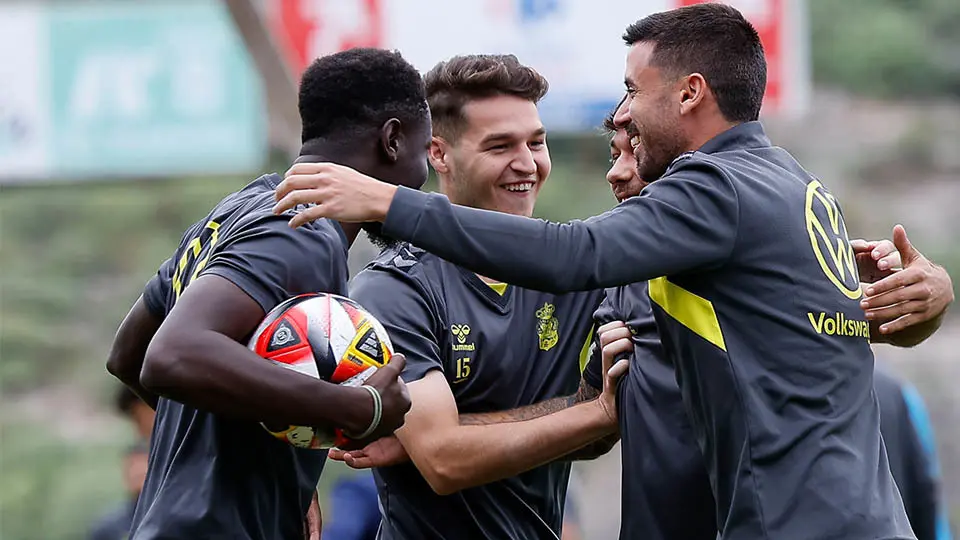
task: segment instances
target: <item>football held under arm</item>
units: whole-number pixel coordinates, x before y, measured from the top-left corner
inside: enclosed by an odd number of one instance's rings
[[[373,401],[364,389],[341,387],[272,365],[249,350],[244,343],[270,309],[287,298],[303,292],[330,289],[330,265],[323,262],[332,258],[331,248],[309,231],[290,231],[280,219],[272,218],[248,228],[234,238],[221,239],[221,249],[211,255],[198,277],[185,286],[147,350],[140,381],[148,390],[190,406],[237,418],[283,424],[306,425],[331,425],[362,433],[373,415]],[[345,408],[344,403],[356,404]]]

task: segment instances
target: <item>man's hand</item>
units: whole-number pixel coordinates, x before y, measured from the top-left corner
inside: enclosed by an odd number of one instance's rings
[[[371,443],[359,450],[347,451],[336,448],[329,449],[328,457],[333,460],[345,462],[349,467],[356,469],[363,469],[390,466],[409,461],[410,457],[400,441],[394,436],[387,436]]]
[[[856,239],[849,242],[855,255],[861,283],[873,283],[890,275],[901,268],[901,256],[893,242],[889,240],[870,241]]]
[[[629,328],[621,321],[614,321],[601,326],[598,331],[602,353],[602,368],[604,375],[604,388],[598,400],[601,407],[614,426],[618,424],[618,420],[616,404],[617,381],[629,369],[629,360],[621,355],[631,355],[634,349]],[[618,361],[618,357],[624,358]]]
[[[404,424],[404,418],[411,406],[410,396],[407,388],[400,375],[405,365],[405,357],[399,353],[395,353],[387,364],[379,369],[366,381],[365,385],[374,387],[380,394],[382,406],[382,412],[379,425],[370,436],[362,440],[351,441],[349,445],[344,445],[344,449],[352,450],[361,448],[373,441],[390,435]]]
[[[318,498],[318,494],[315,489],[313,495],[309,508],[308,509],[304,524],[304,538],[307,540],[320,540],[322,527],[322,514]]]
[[[290,227],[297,227],[320,218],[329,218],[345,222],[366,222],[381,221],[385,219],[396,190],[396,186],[379,181],[348,167],[331,163],[296,163],[288,170],[282,183],[277,187],[275,195],[278,202],[274,208],[274,213],[280,214],[299,205],[316,205],[300,210],[290,221]]]
[[[903,227],[899,224],[893,228],[893,241],[903,261],[903,269],[865,288],[865,297],[861,302],[861,307],[866,312],[867,320],[883,322],[879,328],[881,334],[890,335],[910,327],[940,318],[954,299],[951,278],[944,269],[928,260],[912,246]]]

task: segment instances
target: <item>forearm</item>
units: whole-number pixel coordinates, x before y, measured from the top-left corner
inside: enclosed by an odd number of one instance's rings
[[[121,323],[114,340],[107,360],[106,367],[109,372],[132,390],[146,403],[155,409],[157,402],[157,396],[144,388],[139,381],[147,348],[151,340],[162,322],[160,318],[153,316],[146,308],[141,296]]]
[[[468,413],[459,415],[461,425],[486,425],[525,421],[555,413],[580,403],[594,399],[601,393],[583,379],[577,393],[573,395],[556,398],[534,404],[505,411],[498,411],[483,413]],[[619,433],[615,433],[592,442],[574,451],[558,458],[565,461],[591,460],[608,453],[619,440]],[[521,454],[525,454],[530,449],[521,449]]]
[[[600,392],[582,379],[577,393],[573,395],[554,398],[541,402],[504,411],[496,411],[481,413],[465,413],[459,415],[461,425],[486,425],[525,421],[555,413],[573,406],[575,404],[591,400],[599,396]]]
[[[564,292],[622,285],[646,280],[697,266],[700,260],[714,258],[713,254],[694,251],[723,251],[727,241],[718,231],[721,227],[698,226],[699,244],[678,245],[675,238],[669,237],[665,227],[680,215],[674,208],[648,200],[627,201],[608,213],[589,220],[559,224],[507,214],[451,205],[447,199],[437,194],[428,195],[401,188],[397,191],[384,224],[384,233],[411,242],[454,263],[484,275],[523,287],[554,292]]]
[[[428,452],[410,452],[414,461],[425,475],[438,493],[445,494],[513,476],[555,460],[615,431],[596,401],[591,401],[572,406],[554,413],[524,421],[482,425],[460,425],[431,437]]]
[[[597,440],[560,458],[561,461],[587,461],[596,459],[610,452],[620,439],[620,434],[617,432]]]
[[[355,432],[365,430],[372,417],[373,402],[366,390],[332,384],[276,366],[259,357],[237,342],[215,331],[181,333],[176,338],[168,337],[150,345],[140,381],[147,389],[165,397],[196,408],[236,418],[279,425],[336,426]]]
[[[941,325],[944,315],[942,312],[940,315],[926,321],[910,326],[892,334],[881,334],[879,328],[884,323],[879,321],[870,321],[871,343],[884,343],[898,347],[913,347],[923,342],[935,333]]]
[[[609,452],[616,444],[620,439],[619,429],[617,431],[563,456],[559,459],[566,461],[593,460]],[[592,386],[584,379],[576,396],[577,402],[592,400],[600,395],[600,390]]]

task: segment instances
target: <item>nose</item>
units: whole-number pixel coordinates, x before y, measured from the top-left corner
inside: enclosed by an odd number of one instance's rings
[[[606,174],[606,178],[609,184],[613,185],[627,181],[629,181],[629,175],[622,171],[616,164],[610,168]]]
[[[628,182],[632,180],[632,173],[628,167],[622,165],[622,159],[618,159],[609,169],[606,174],[607,181],[612,185],[620,183]]]
[[[624,98],[620,103],[616,111],[615,111],[613,119],[615,127],[620,128],[626,127],[630,122],[629,106],[632,98],[629,94],[626,94]]]
[[[511,168],[517,173],[524,176],[532,176],[536,174],[537,170],[537,166],[532,152],[530,148],[525,145],[519,149],[517,154],[511,163]]]

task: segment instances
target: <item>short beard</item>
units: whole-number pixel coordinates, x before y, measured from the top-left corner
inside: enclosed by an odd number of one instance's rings
[[[382,251],[398,243],[398,240],[383,235],[382,231],[383,223],[375,222],[371,222],[369,223],[364,223],[361,227],[365,232],[369,241],[381,251]]]
[[[680,135],[675,133],[664,133],[654,142],[649,145],[645,145],[641,142],[643,154],[643,159],[637,158],[637,170],[638,176],[648,182],[652,182],[661,178],[673,162],[683,153],[684,143]]]

